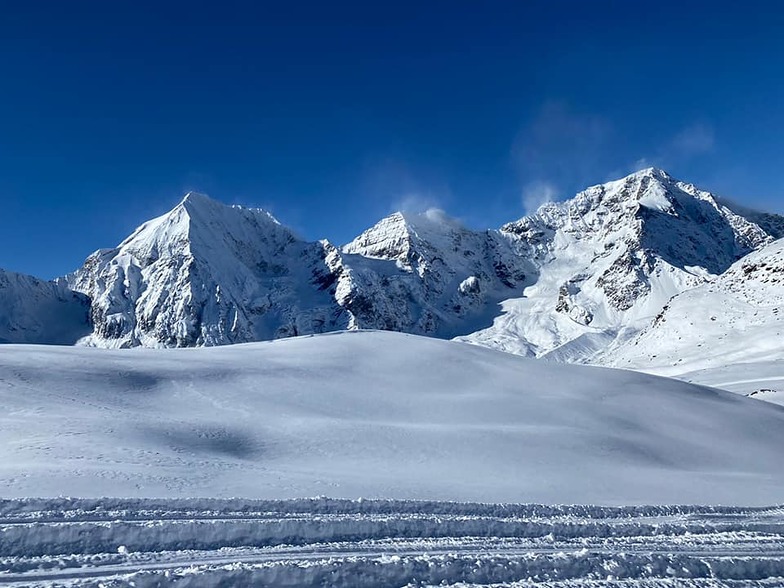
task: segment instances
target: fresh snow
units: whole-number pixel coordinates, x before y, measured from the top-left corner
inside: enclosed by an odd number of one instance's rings
[[[79,341],[83,344],[107,348],[216,346],[351,329],[379,329],[461,340],[522,355],[569,362],[602,363],[607,350],[624,344],[648,326],[672,297],[711,281],[739,259],[783,233],[784,217],[743,210],[653,167],[584,191],[567,202],[546,204],[535,214],[504,225],[500,230],[472,231],[439,211],[391,214],[341,248],[325,241],[305,242],[263,210],[226,205],[192,192],[168,213],[145,223],[117,247],[98,251],[66,279],[70,288],[89,297],[93,332]],[[61,342],[43,337],[10,341]],[[12,294],[16,299],[25,298],[21,290]]]
[[[0,343],[25,343],[72,344],[90,332],[89,315],[89,299],[68,289],[63,281],[49,282],[26,275],[0,270]]]
[[[627,343],[607,352],[603,362],[612,366],[636,369],[667,375],[675,375],[702,370],[714,369],[741,364],[784,361],[784,239],[774,242],[744,257],[714,281],[676,296],[668,302],[661,313],[643,333]]]
[[[163,350],[103,350],[77,347],[5,346],[0,355],[0,393],[4,409],[0,424],[0,491],[6,497],[38,495],[292,498],[310,496],[608,504],[679,503],[765,504],[779,501],[784,483],[780,449],[784,444],[784,408],[722,391],[631,372],[536,361],[464,344],[395,333],[362,331],[207,349]]]

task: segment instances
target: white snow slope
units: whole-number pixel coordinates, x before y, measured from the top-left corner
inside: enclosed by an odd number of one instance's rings
[[[784,378],[784,239],[780,239],[740,260],[714,281],[674,297],[650,326],[636,338],[605,353],[603,364],[684,378],[748,394],[757,393],[759,398],[781,401]]]
[[[772,240],[772,235],[750,220],[732,211],[712,194],[673,178],[661,170],[650,168],[613,182],[591,187],[567,202],[545,204],[535,214],[504,226],[501,232],[517,238],[519,254],[532,260],[539,270],[536,281],[522,291],[522,296],[503,301],[502,312],[490,327],[462,338],[466,341],[521,354],[571,362],[596,362],[607,347],[627,341],[648,325],[672,296],[696,287],[726,270],[735,261]],[[765,226],[775,227],[773,214]]]
[[[466,344],[393,333],[362,331],[207,349],[153,350],[107,350],[73,347],[4,346],[0,355],[0,492],[4,496],[58,495],[151,497],[226,496],[285,498],[321,495],[350,498],[367,497],[566,503],[704,503],[759,504],[780,502],[784,483],[780,449],[784,444],[784,408],[714,389],[632,372],[538,362]]]
[[[741,257],[771,241],[784,224],[782,217],[749,212],[737,214],[713,195],[652,168],[613,182],[589,188],[567,202],[545,205],[537,213],[495,230],[471,231],[437,210],[421,214],[393,213],[341,248],[326,241],[303,242],[263,210],[224,205],[192,192],[169,213],[146,223],[116,248],[97,251],[67,280],[72,288],[91,297],[94,332],[82,342],[101,347],[181,347],[223,345],[348,329],[381,329],[448,338],[462,335],[466,341],[519,354],[573,362],[594,362],[607,347],[631,339],[655,317],[671,297],[715,277]]]
[[[72,344],[90,332],[91,328],[89,322],[90,302],[87,297],[69,290],[64,282],[48,282],[28,275],[0,270],[0,343]]]

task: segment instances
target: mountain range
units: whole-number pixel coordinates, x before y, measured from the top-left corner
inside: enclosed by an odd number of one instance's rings
[[[0,342],[72,343],[109,348],[215,346],[342,330],[379,329],[461,340],[531,357],[638,368],[652,363],[685,361],[682,346],[694,351],[709,340],[731,340],[740,325],[759,325],[766,342],[779,333],[784,217],[748,210],[651,167],[615,181],[588,188],[565,202],[545,204],[535,213],[492,230],[473,231],[436,209],[421,214],[393,213],[345,245],[304,241],[264,210],[225,205],[198,193],[189,193],[169,213],[144,223],[117,247],[95,251],[75,272],[52,282],[0,271]]]

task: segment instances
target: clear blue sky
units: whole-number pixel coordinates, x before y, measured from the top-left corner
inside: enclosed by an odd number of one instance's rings
[[[343,2],[32,2],[4,2],[0,28],[0,267],[50,278],[73,270],[95,249],[115,245],[141,222],[173,207],[187,189],[201,190],[224,202],[264,206],[306,238],[345,242],[394,209],[440,207],[475,228],[494,227],[518,217],[544,197],[564,198],[581,188],[651,165],[752,206],[784,213],[784,8],[778,2],[629,1]]]

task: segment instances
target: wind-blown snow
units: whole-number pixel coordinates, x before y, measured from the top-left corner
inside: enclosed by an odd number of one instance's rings
[[[784,408],[720,391],[637,373],[533,361],[474,346],[395,333],[355,332],[218,348],[175,350],[107,350],[6,345],[0,355],[0,491],[5,496],[52,495],[109,496],[233,496],[284,498],[314,495],[496,501],[610,503],[773,503],[784,486],[780,447],[784,446]]]

